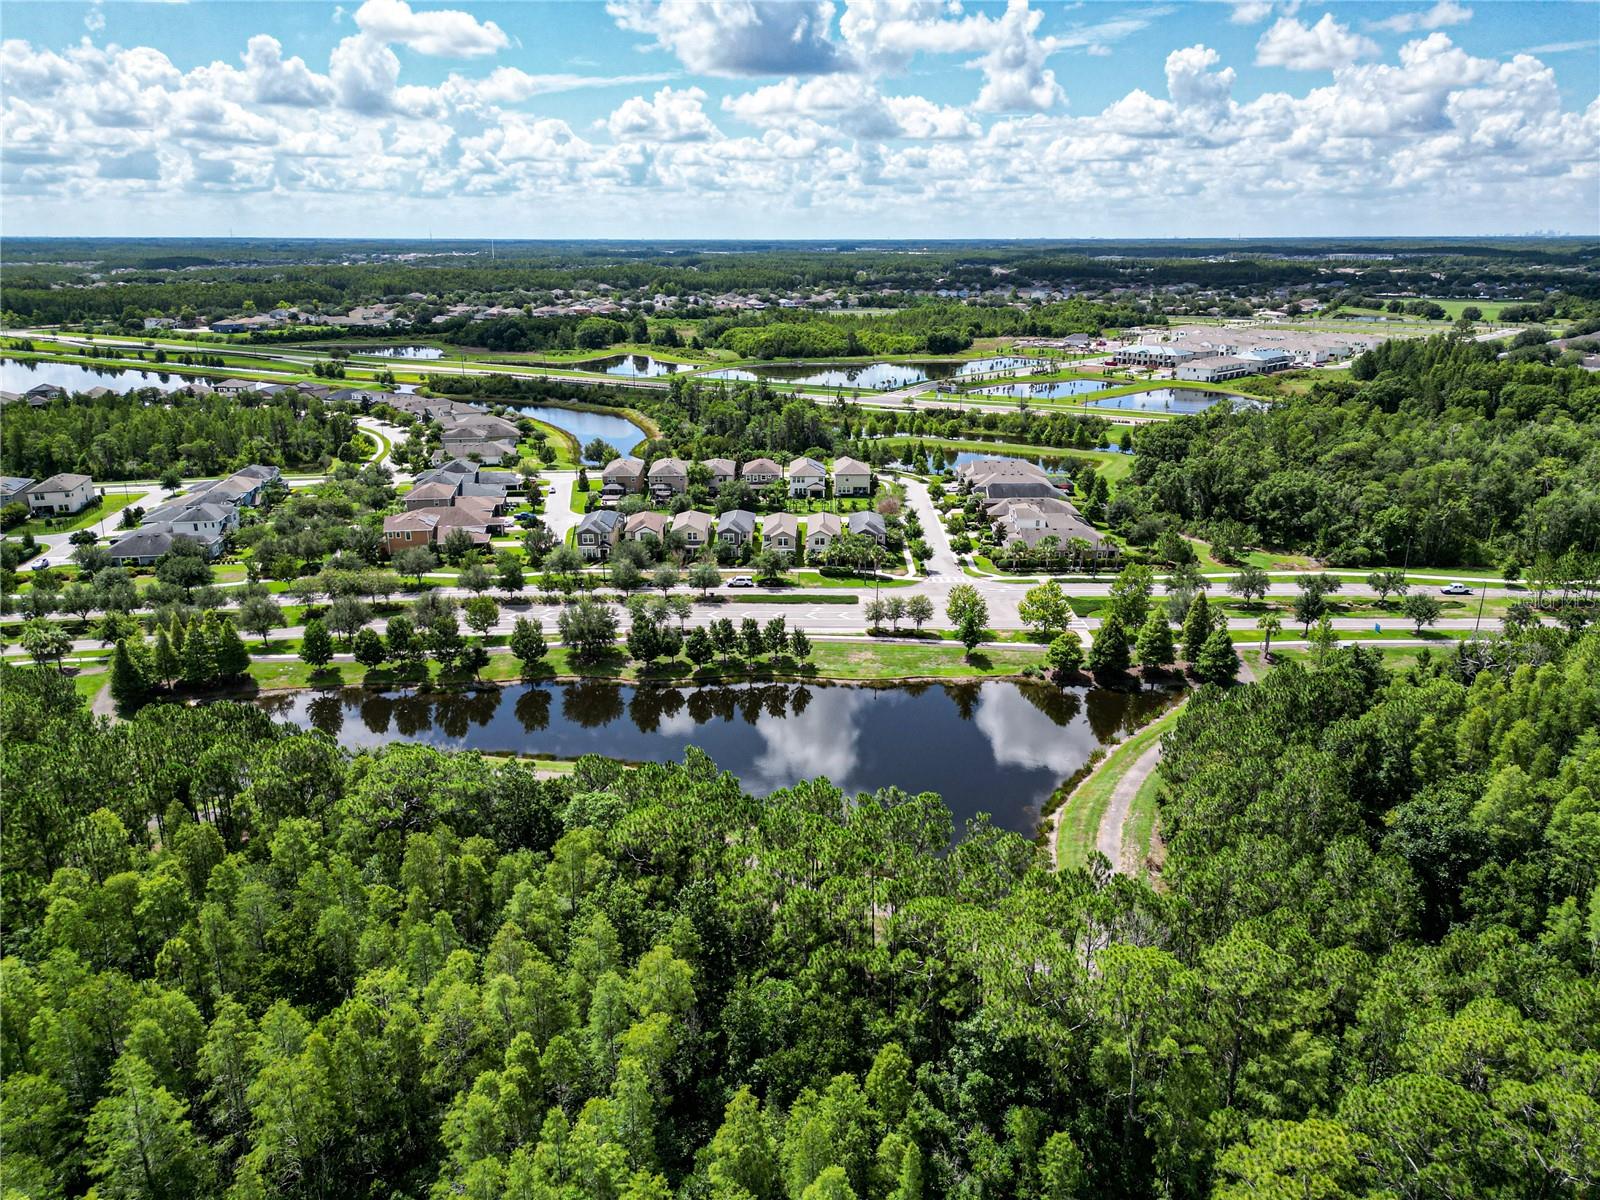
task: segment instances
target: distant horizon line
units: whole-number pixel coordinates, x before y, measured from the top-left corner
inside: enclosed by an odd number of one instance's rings
[[[248,242],[267,241],[297,243],[336,242],[383,244],[404,243],[533,244],[554,245],[585,242],[631,245],[771,244],[806,245],[858,244],[929,245],[1106,243],[1127,244],[1316,242],[1321,243],[1366,243],[1524,241],[1600,241],[1600,233],[1549,232],[1516,234],[1356,234],[1128,236],[1092,235],[1057,236],[887,237],[856,235],[793,237],[612,237],[597,235],[573,235],[561,237],[508,237],[473,235],[356,235],[198,234],[176,235],[134,234],[16,234],[0,236],[0,247],[9,242],[107,242],[130,241],[165,242]]]

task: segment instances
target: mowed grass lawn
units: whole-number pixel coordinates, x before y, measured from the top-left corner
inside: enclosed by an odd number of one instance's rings
[[[37,536],[75,532],[98,525],[101,521],[113,517],[138,499],[138,494],[108,493],[100,505],[74,516],[54,519],[34,518],[8,531],[8,536],[19,537],[27,532]]]
[[[544,661],[528,677],[532,679],[579,676],[630,682],[700,683],[774,677],[861,682],[895,682],[910,679],[977,679],[1013,675],[1042,662],[1038,647],[991,647],[975,651],[969,660],[959,647],[941,642],[919,645],[813,639],[813,656],[807,664],[795,664],[791,659],[759,660],[752,670],[735,657],[724,668],[718,660],[699,670],[682,657],[644,672],[620,651],[596,663],[577,664],[565,648],[552,645]],[[390,666],[369,670],[351,661],[336,661],[318,672],[298,660],[257,660],[251,664],[250,677],[262,690],[320,686],[402,686],[425,682],[470,683],[468,676],[441,677],[433,662],[404,675]],[[478,678],[489,683],[522,678],[522,664],[508,653],[492,653],[489,663]],[[287,642],[274,642],[274,652],[282,652]]]
[[[1171,710],[1156,719],[1115,748],[1071,793],[1056,814],[1059,831],[1057,842],[1058,867],[1065,869],[1083,866],[1097,846],[1098,834],[1113,792],[1119,782],[1138,759],[1157,741],[1176,718],[1176,710]]]

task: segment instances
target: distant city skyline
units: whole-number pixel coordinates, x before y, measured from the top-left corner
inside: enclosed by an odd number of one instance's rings
[[[1540,231],[1600,235],[1600,45],[1594,4],[1436,3],[951,3],[939,0],[621,0],[608,3],[113,3],[8,3],[0,70],[6,84],[0,139],[0,193],[8,235],[701,239],[1222,238],[1322,236],[1513,236]]]

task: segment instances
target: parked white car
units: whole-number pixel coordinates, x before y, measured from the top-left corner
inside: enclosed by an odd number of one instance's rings
[[[1457,582],[1440,588],[1442,594],[1455,596],[1460,595],[1472,595],[1472,589],[1461,583]]]
[[[755,586],[753,578],[747,575],[741,575],[730,578],[726,586],[730,588],[751,588]]]

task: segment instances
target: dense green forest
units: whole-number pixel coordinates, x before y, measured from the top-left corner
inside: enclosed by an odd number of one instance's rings
[[[1582,1197],[1596,1185],[1600,1125],[1600,638],[1544,629],[1388,677],[1367,651],[1331,650],[1320,668],[1280,667],[1258,685],[1196,694],[1167,740],[1169,854],[1161,890],[1096,869],[1053,874],[1029,842],[978,822],[956,838],[938,797],[889,791],[854,799],[819,781],[754,799],[695,750],[682,765],[624,766],[587,758],[568,779],[539,780],[527,766],[406,744],[352,757],[323,736],[278,726],[250,706],[153,707],[114,727],[96,721],[55,672],[0,669],[0,749],[6,841],[0,1016],[5,1194],[30,1197],[412,1197],[775,1200],[1128,1197]]]
[[[5,474],[43,478],[65,470],[89,474],[98,481],[156,477],[171,466],[187,476],[216,474],[254,463],[292,469],[322,466],[343,453],[356,429],[352,416],[326,407],[320,399],[282,392],[268,397],[189,396],[172,393],[150,402],[136,392],[93,398],[79,396],[37,407],[20,404],[8,406],[0,433],[0,466]]]
[[[1529,566],[1536,558],[1600,549],[1600,375],[1578,368],[1498,361],[1495,347],[1464,338],[1390,341],[1355,360],[1349,381],[1318,379],[1304,396],[1284,396],[1261,409],[1233,410],[1220,406],[1204,414],[1139,428],[1133,481],[1112,504],[1111,520],[1126,532],[1153,518],[1173,516],[1195,532],[1235,529],[1234,541],[1312,552],[1337,565],[1424,563]]]
[[[1523,295],[1600,298],[1600,283],[1592,269],[1596,244],[1584,239],[1184,241],[816,244],[812,243],[670,243],[496,242],[402,242],[253,239],[7,239],[7,265],[0,273],[7,311],[24,323],[76,322],[188,309],[214,317],[241,311],[247,302],[262,312],[279,304],[341,308],[420,291],[432,298],[535,296],[561,289],[606,287],[679,297],[724,293],[872,289],[878,307],[916,304],[908,290],[983,289],[1038,282],[1089,290],[1186,288],[1253,289],[1330,285],[1330,253],[1362,258],[1361,288],[1372,292],[1417,291],[1431,295],[1467,294],[1479,284],[1500,285]],[[114,286],[104,286],[106,268],[115,269]]]

